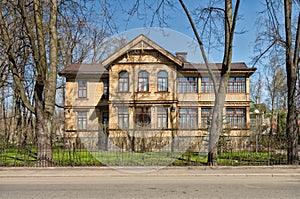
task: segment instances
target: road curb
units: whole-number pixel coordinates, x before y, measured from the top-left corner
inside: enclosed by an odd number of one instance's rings
[[[292,177],[299,176],[300,178],[300,166],[273,166],[251,167],[231,167],[225,166],[227,167],[166,167],[162,168],[154,167],[84,167],[4,167],[0,168],[0,178],[21,177],[99,177],[103,176],[110,177],[129,177],[134,176],[157,177],[164,177],[187,176],[195,177],[208,176],[246,176],[244,177],[262,176],[279,177],[288,176]]]

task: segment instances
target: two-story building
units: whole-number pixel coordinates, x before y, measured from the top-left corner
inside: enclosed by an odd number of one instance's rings
[[[118,148],[123,150],[142,151],[170,150],[181,151],[187,150],[198,151],[203,149],[207,141],[208,129],[214,103],[213,83],[204,64],[191,63],[186,60],[187,53],[177,53],[173,55],[143,35],[140,35],[123,47],[100,64],[71,64],[59,73],[66,78],[65,117],[66,121],[65,130],[68,138],[80,137],[86,146],[107,150]],[[244,144],[250,133],[250,102],[249,98],[250,86],[249,78],[256,70],[248,68],[245,63],[231,63],[231,73],[228,84],[225,107],[223,112],[225,134],[236,148],[240,144]],[[213,64],[212,69],[216,75],[220,74],[221,64]]]

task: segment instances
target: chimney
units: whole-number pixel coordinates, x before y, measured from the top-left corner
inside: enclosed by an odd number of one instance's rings
[[[185,62],[187,58],[187,52],[177,52],[175,53],[177,58],[178,58],[182,61]]]

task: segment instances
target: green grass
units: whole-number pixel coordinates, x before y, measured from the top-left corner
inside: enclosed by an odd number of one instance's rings
[[[1,151],[0,156],[0,165],[22,165],[26,166],[33,165],[36,160],[36,157],[37,153],[35,149],[23,149],[14,147],[10,147],[6,149]]]
[[[91,152],[95,158],[96,158],[101,162],[106,165],[121,166],[162,166],[169,165],[177,159],[180,155],[179,153],[157,152],[146,152],[142,153],[138,152],[118,152],[99,151],[95,151]]]
[[[75,150],[64,149],[63,145],[55,145],[52,152],[54,161],[56,166],[90,166],[94,165],[123,166],[155,166],[178,165],[182,166],[189,165],[206,165],[207,159],[205,154],[200,154],[196,152],[187,152],[183,153],[175,152],[172,153],[168,152],[146,152],[108,151],[99,150],[89,151],[85,149]],[[258,153],[252,152],[227,152],[219,154],[217,159],[218,165],[263,165],[286,164],[286,155],[282,154],[279,154],[263,152]],[[37,153],[36,148],[28,146],[25,148],[18,148],[14,146],[10,146],[4,150],[2,148],[0,155],[0,166],[32,166],[35,164],[37,157]]]
[[[99,161],[94,157],[93,157],[89,151],[84,149],[82,150],[75,150],[59,149],[55,149],[52,151],[53,155],[53,159],[56,164],[62,166],[67,166],[72,165],[70,166],[83,165],[101,165]]]
[[[286,155],[263,152],[257,152],[259,153],[253,152],[233,152],[229,153],[223,153],[218,156],[218,161],[220,161],[220,164],[239,165],[263,165],[286,164],[287,160],[286,159]]]
[[[218,165],[222,165],[226,166],[229,165],[241,165],[239,166],[246,165],[272,165],[287,164],[287,162],[286,155],[282,154],[276,154],[272,153],[268,154],[267,152],[261,152],[257,153],[253,152],[226,152],[224,153],[218,154],[217,159],[217,160]],[[207,161],[207,159],[206,154],[200,154],[200,155],[196,152],[186,152],[179,158],[173,163],[176,165],[206,165]]]

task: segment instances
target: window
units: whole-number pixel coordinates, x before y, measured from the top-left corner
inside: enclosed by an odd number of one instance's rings
[[[228,85],[227,90],[228,93],[245,93],[245,77],[230,77],[228,81]]]
[[[158,91],[163,92],[167,92],[168,90],[168,73],[165,71],[160,71],[158,74],[157,87],[158,85]]]
[[[189,129],[197,129],[198,127],[198,109],[196,108],[180,108],[179,111],[179,118],[180,128]]]
[[[103,97],[104,99],[108,99],[109,95],[109,85],[107,80],[103,82],[103,87],[104,85],[103,92]]]
[[[78,98],[86,98],[87,96],[87,82],[82,80],[79,80],[78,83]]]
[[[151,107],[137,107],[135,110],[135,123],[139,126],[148,126],[151,122]]]
[[[118,110],[118,124],[119,128],[128,128],[129,126],[129,116],[128,107],[119,107]]]
[[[168,108],[166,107],[157,107],[157,127],[160,128],[167,128],[168,126]]]
[[[204,128],[208,128],[210,125],[212,117],[212,108],[201,108],[201,127]]]
[[[201,92],[206,93],[210,93],[214,92],[214,88],[212,79],[209,77],[202,77],[201,82]]]
[[[228,124],[230,128],[245,128],[246,115],[245,114],[245,109],[241,108],[227,108],[226,111],[226,116]]]
[[[246,86],[245,83],[245,77],[230,77],[228,80],[227,92],[230,93],[244,93],[245,91]],[[201,86],[201,91],[205,93],[207,93],[214,92],[213,83],[213,82],[210,77],[202,77]],[[220,80],[218,77],[217,79],[217,83],[218,85]]]
[[[78,122],[77,120],[78,130],[86,130],[87,128],[87,112],[79,111],[81,112],[77,112],[78,118],[77,116]]]
[[[198,92],[198,81],[197,77],[180,77],[179,80],[178,89],[179,87],[179,92],[182,93],[194,93]]]
[[[125,71],[123,71],[119,73],[119,78],[118,91],[121,92],[128,92],[129,90],[129,73]]]
[[[102,124],[107,125],[109,121],[109,113],[107,112],[103,112],[102,117]]]
[[[148,72],[144,71],[142,71],[138,73],[138,91],[143,92],[149,91],[149,81]]]
[[[213,93],[214,91],[214,87],[213,82],[211,78],[212,77],[202,77],[201,80],[201,92],[206,93]],[[220,77],[216,77],[216,79],[217,89],[218,89],[220,81]]]

